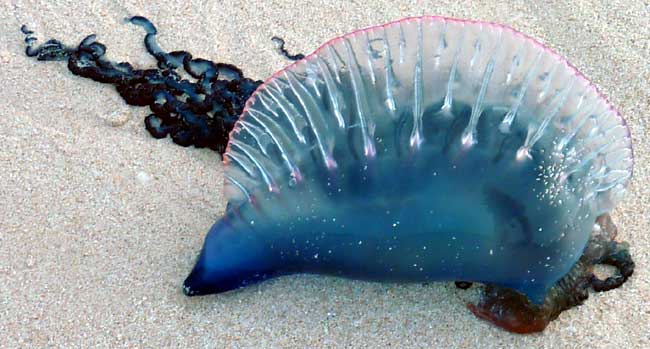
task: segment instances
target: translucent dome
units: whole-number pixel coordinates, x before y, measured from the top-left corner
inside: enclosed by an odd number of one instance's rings
[[[187,294],[203,294],[224,291],[272,276],[297,272],[321,273],[376,280],[409,281],[468,280],[512,288],[525,294],[535,302],[541,302],[549,288],[570,270],[582,254],[597,216],[612,210],[625,192],[633,164],[629,132],[622,118],[593,85],[570,64],[538,42],[504,25],[421,16],[358,31],[327,42],[312,54],[275,74],[256,90],[235,127],[225,155],[228,210],[209,233],[199,260],[184,286]]]

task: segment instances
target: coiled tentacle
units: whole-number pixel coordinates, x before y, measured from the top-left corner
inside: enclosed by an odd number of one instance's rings
[[[25,34],[26,54],[41,61],[60,61],[67,60],[69,70],[74,74],[100,82],[115,85],[117,91],[127,104],[138,106],[149,106],[153,113],[145,118],[145,127],[154,138],[163,138],[170,136],[175,143],[184,146],[206,147],[223,154],[228,140],[228,136],[243,108],[246,101],[262,82],[245,77],[242,71],[234,65],[214,62],[199,58],[193,58],[189,52],[183,51],[165,52],[156,41],[157,28],[148,20],[140,16],[129,18],[130,22],[143,28],[146,33],[144,40],[146,49],[158,61],[156,69],[136,69],[129,62],[114,63],[105,58],[106,46],[96,40],[96,35],[89,35],[76,47],[69,47],[57,40],[52,39],[35,48],[36,39],[28,28],[23,25],[20,30]],[[186,72],[193,80],[183,78],[180,69]]]

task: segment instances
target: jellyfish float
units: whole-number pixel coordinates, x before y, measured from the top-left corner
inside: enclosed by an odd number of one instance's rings
[[[504,25],[439,17],[415,17],[361,30],[331,40],[308,56],[294,55],[297,61],[261,83],[247,80],[231,66],[218,66],[232,73],[228,80],[249,87],[241,116],[232,122],[224,157],[227,210],[208,233],[196,264],[182,286],[188,296],[225,292],[276,276],[298,273],[318,273],[366,280],[404,282],[456,281],[463,289],[475,282],[485,284],[481,301],[468,307],[476,315],[514,333],[540,332],[564,310],[583,303],[590,289],[605,291],[622,285],[634,270],[627,244],[615,242],[616,228],[609,214],[624,195],[632,174],[633,158],[630,135],[624,120],[592,83],[565,60],[535,40]],[[155,28],[139,16],[134,22],[148,29],[147,47],[159,60],[159,70],[147,73],[166,83],[149,92],[152,110],[174,102],[174,96],[184,94],[188,104],[203,101],[221,74],[216,64],[193,60],[187,53],[165,53],[154,44]],[[177,112],[191,107],[167,108],[164,120],[157,116],[148,126],[174,125],[180,133],[192,118]],[[168,73],[184,64],[186,70],[202,70],[193,76],[201,80],[197,89]],[[616,266],[616,273],[603,281],[592,274],[596,263]],[[133,67],[103,62],[97,66],[126,71],[122,89],[129,89]],[[204,103],[207,121],[223,120],[218,115]],[[90,49],[89,57],[101,57],[103,49]],[[79,47],[93,47],[91,41]]]

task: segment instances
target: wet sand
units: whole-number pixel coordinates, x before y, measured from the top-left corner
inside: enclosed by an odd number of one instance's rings
[[[650,145],[650,6],[637,1],[577,1],[570,5],[548,1],[544,6],[509,0],[500,5],[463,5],[457,1],[411,2],[400,5],[387,0],[358,4],[322,2],[271,1],[253,5],[233,1],[217,4],[152,4],[149,0],[103,5],[65,1],[53,3],[2,0],[0,8],[0,145],[0,285],[0,347],[344,347],[449,347],[650,348]],[[462,292],[449,283],[404,285],[382,284],[308,275],[285,277],[222,295],[193,298],[183,296],[179,285],[191,268],[207,230],[224,209],[221,164],[215,152],[177,146],[169,140],[153,140],[142,125],[149,109],[127,106],[112,87],[71,75],[62,63],[40,63],[24,57],[20,24],[27,23],[40,39],[53,37],[75,45],[86,35],[95,32],[108,47],[108,58],[128,61],[143,67],[155,64],[142,45],[143,31],[122,21],[133,14],[147,16],[158,26],[160,44],[167,50],[187,49],[196,56],[237,65],[252,77],[263,79],[289,63],[274,52],[270,36],[283,35],[291,51],[309,53],[329,38],[360,28],[422,13],[503,22],[537,38],[567,58],[598,85],[628,121],[634,140],[636,161],[635,174],[626,198],[614,213],[621,239],[630,241],[637,266],[635,275],[620,289],[592,296],[584,305],[564,313],[541,334],[525,336],[509,334],[473,317],[464,304],[476,300],[477,288]]]

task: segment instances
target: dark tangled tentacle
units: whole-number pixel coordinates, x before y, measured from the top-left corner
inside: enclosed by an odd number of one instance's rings
[[[306,57],[305,56],[305,55],[301,53],[296,54],[292,54],[285,48],[285,44],[286,44],[284,39],[277,36],[273,36],[271,40],[277,45],[277,50],[279,54],[288,59],[294,61],[300,60]]]
[[[616,268],[617,272],[615,275],[608,277],[604,280],[600,279],[593,274],[591,278],[591,287],[598,292],[608,291],[619,287],[625,283],[629,277],[633,274],[635,265],[632,259],[627,246],[616,243],[615,252],[605,257],[599,264],[604,264],[612,266]]]
[[[244,77],[240,69],[233,65],[215,62],[193,57],[189,52],[183,51],[164,52],[156,41],[157,30],[151,22],[144,17],[136,16],[129,19],[131,23],[142,27],[147,32],[144,40],[147,51],[159,62],[156,69],[136,69],[128,62],[115,63],[105,59],[106,46],[96,40],[95,35],[87,36],[76,48],[68,47],[58,40],[50,40],[37,47],[32,46],[37,39],[32,36],[33,32],[23,25],[20,30],[25,34],[26,54],[41,61],[54,61],[67,60],[69,69],[73,74],[92,79],[99,82],[113,84],[120,95],[129,105],[149,106],[153,113],[145,118],[145,127],[154,138],[166,138],[169,134],[175,143],[184,146],[207,147],[223,154],[227,144],[229,133],[242,111],[246,101],[262,82]],[[181,68],[196,81],[182,78],[177,70]]]

